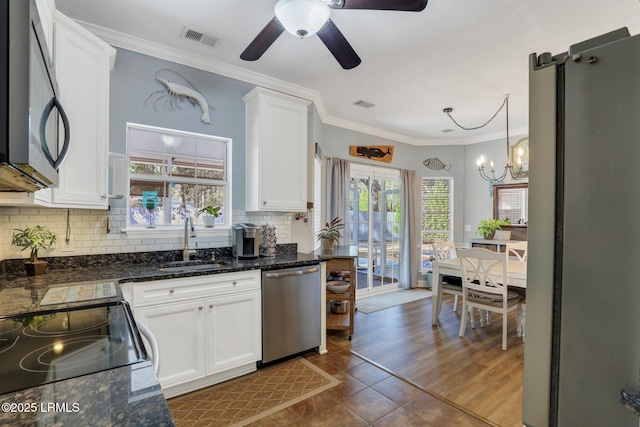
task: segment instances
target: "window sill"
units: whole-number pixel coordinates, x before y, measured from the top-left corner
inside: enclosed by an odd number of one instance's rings
[[[155,238],[178,237],[184,237],[184,226],[166,227],[161,227],[159,226],[155,228],[134,227],[123,229],[121,232],[132,238]],[[230,237],[230,227],[221,226],[217,226],[213,228],[208,228],[201,226],[196,226],[195,231],[197,237],[202,237],[206,236],[215,237],[219,236],[226,237]]]

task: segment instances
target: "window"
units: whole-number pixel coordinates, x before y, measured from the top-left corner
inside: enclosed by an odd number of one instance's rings
[[[129,166],[129,190],[127,226],[131,228],[160,227],[183,224],[187,216],[196,220],[196,224],[202,224],[202,218],[197,215],[198,210],[207,205],[222,207],[220,216],[216,218],[216,225],[230,226],[231,202],[230,194],[231,184],[231,139],[133,124],[128,124],[127,135]],[[158,202],[146,203],[149,198]]]
[[[453,241],[453,178],[422,178],[421,193],[421,270],[427,270],[431,268],[430,256],[433,255],[433,250],[432,243],[438,240]]]

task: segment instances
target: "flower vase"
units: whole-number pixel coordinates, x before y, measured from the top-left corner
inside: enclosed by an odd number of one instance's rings
[[[335,241],[332,239],[321,239],[321,249],[322,253],[327,254],[332,253],[334,248]]]
[[[47,269],[48,263],[49,262],[40,260],[35,262],[25,262],[25,269],[28,276],[36,276],[45,274]]]

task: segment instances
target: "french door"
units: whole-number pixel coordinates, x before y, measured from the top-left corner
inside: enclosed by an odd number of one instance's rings
[[[351,163],[350,191],[348,197],[350,216],[349,236],[350,244],[358,247],[357,284],[357,296],[363,296],[367,294],[383,292],[397,289],[399,273],[399,257],[400,183],[399,170],[375,167]]]

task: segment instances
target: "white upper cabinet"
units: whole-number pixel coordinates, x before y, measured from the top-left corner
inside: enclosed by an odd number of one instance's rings
[[[70,127],[70,144],[67,156],[59,170],[60,178],[59,187],[41,190],[34,193],[0,193],[0,205],[27,206],[37,205],[50,207],[104,209],[108,209],[108,165],[109,87],[110,72],[113,68],[115,62],[116,50],[80,25],[66,16],[53,9],[52,1],[39,0],[37,4],[40,11],[46,38],[53,55],[53,63],[59,91],[57,95],[61,102],[69,119]],[[65,137],[61,132],[60,139]]]
[[[54,13],[54,65],[60,92],[59,96],[69,118],[70,128],[70,144],[67,157],[60,168],[60,186],[52,191],[51,206],[106,209],[108,205],[108,144],[109,114],[109,75],[112,68],[116,52],[112,47],[67,17],[59,13]]]
[[[246,104],[246,168],[245,211],[270,211],[299,212],[307,210],[307,156],[308,134],[308,111],[309,101],[257,87],[242,98]]]

